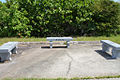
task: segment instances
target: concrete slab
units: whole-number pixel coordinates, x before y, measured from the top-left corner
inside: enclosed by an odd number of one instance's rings
[[[92,44],[79,44],[71,45],[70,48],[51,48],[53,49],[45,48],[39,48],[41,47],[35,48],[31,48],[27,50],[26,50],[19,56],[15,58],[14,59],[12,62],[4,63],[0,64],[0,78],[7,78],[5,77],[18,78],[56,78],[61,77],[66,78],[81,77],[85,77],[92,76],[90,77],[99,76],[107,76],[116,75],[120,75],[120,59],[112,59],[110,54],[102,53],[101,49],[102,51],[101,45],[100,43],[96,44]]]

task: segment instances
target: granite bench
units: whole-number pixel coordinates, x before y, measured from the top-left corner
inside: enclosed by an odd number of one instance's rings
[[[111,41],[107,40],[101,40],[102,46],[102,51],[105,52],[109,52],[110,50],[111,47],[112,49],[112,58],[115,58],[120,57],[120,45]]]
[[[50,41],[50,48],[52,48],[53,41],[66,41],[67,43],[67,48],[69,48],[69,42],[74,39],[71,37],[47,37],[47,41]]]
[[[10,60],[11,62],[12,58],[11,60],[11,54],[14,53],[16,54],[17,52],[17,50],[16,50],[18,42],[9,42],[7,43],[6,43],[1,46],[0,47],[0,57],[1,61]]]

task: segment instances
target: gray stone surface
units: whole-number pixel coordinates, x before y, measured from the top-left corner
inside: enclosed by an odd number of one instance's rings
[[[50,48],[52,48],[53,42],[54,41],[66,41],[67,45],[66,43],[68,49],[69,47],[70,41],[74,40],[73,39],[72,37],[47,37],[47,41],[50,41]]]
[[[75,45],[71,44],[70,48],[63,48],[63,45],[58,47],[56,43],[56,48],[51,49],[42,45],[35,47],[37,44],[33,46],[29,45],[27,45],[31,48],[27,48],[26,46],[26,50],[23,51],[22,54],[14,58],[12,62],[0,63],[0,78],[10,77],[13,78],[32,78],[30,77],[39,78],[56,78],[61,77],[66,78],[81,77],[85,77],[92,76],[90,77],[99,76],[107,76],[116,75],[120,75],[120,59],[113,59],[111,58],[111,54],[103,53],[101,52],[102,48],[100,43],[92,44],[93,43],[88,44],[76,44]],[[24,47],[25,50],[25,44],[20,48]],[[18,52],[20,52],[19,49]],[[119,79],[114,79],[117,80]],[[48,46],[47,44],[46,46]],[[41,47],[43,48],[40,48]]]
[[[102,46],[102,51],[105,52],[110,52],[110,48],[112,48],[111,54],[112,52],[112,58],[118,58],[119,57],[120,59],[120,44],[118,44],[108,40],[101,40]]]
[[[101,43],[108,45],[111,47],[118,49],[120,49],[120,44],[118,44],[109,40],[101,40]]]
[[[74,39],[71,37],[47,37],[47,41],[70,41]]]
[[[11,54],[13,53],[17,53],[17,50],[16,50],[18,42],[9,42],[7,43],[6,43],[1,46],[0,47],[0,61],[11,60],[9,61],[13,60],[11,58]]]
[[[0,47],[0,53],[9,52],[11,52],[12,49],[15,48],[18,43],[19,42],[9,42],[7,43],[6,43],[1,46]]]

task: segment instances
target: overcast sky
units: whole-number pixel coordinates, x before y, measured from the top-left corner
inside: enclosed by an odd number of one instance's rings
[[[0,1],[5,2],[5,0],[0,0]],[[120,0],[113,0],[116,1],[120,1]]]

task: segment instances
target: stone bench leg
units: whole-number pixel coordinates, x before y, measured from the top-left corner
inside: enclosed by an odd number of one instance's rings
[[[67,40],[67,48],[69,48],[70,44],[69,40],[68,42]]]
[[[51,40],[50,42],[50,48],[52,48],[52,46],[53,42]]]
[[[105,52],[109,52],[109,46],[107,46],[107,45],[103,43],[102,46],[102,51]]]
[[[12,52],[13,54],[17,54],[17,47],[15,47]]]
[[[13,53],[9,52],[5,52],[7,53],[1,53],[0,55],[1,61],[9,60],[10,62],[12,60],[11,55]]]
[[[8,60],[11,61],[12,61],[11,54],[12,56],[12,52],[9,52]]]
[[[116,50],[114,47],[112,50],[112,58],[115,58],[120,57],[120,50]]]

